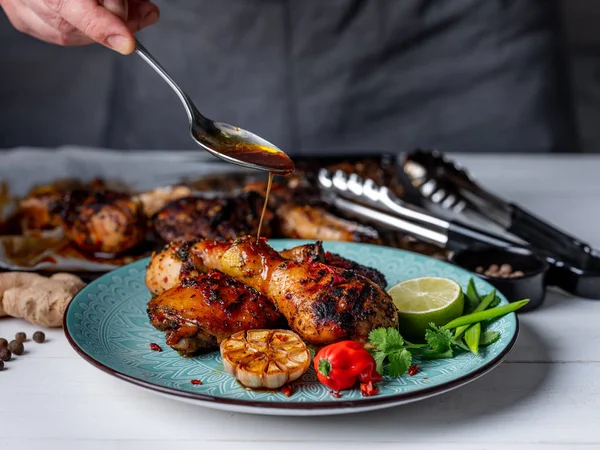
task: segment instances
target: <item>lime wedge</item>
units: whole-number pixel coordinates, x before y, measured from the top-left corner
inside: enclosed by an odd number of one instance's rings
[[[402,335],[413,340],[423,341],[425,333],[429,323],[434,323],[439,326],[443,325],[462,315],[464,306],[464,299],[461,287],[454,281],[449,279],[436,277],[422,277],[404,281],[390,288],[388,292],[398,310],[399,320],[399,329]]]

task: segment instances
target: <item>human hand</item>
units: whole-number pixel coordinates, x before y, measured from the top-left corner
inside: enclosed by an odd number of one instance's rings
[[[123,54],[129,54],[135,50],[134,33],[157,22],[159,15],[159,8],[148,0],[0,0],[0,4],[14,27],[20,31],[47,42],[65,46],[74,46],[85,45],[97,42]]]

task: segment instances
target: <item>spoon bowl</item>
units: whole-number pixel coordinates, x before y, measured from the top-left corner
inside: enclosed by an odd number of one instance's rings
[[[284,175],[291,174],[294,170],[294,164],[287,154],[268,141],[244,129],[222,122],[216,122],[209,119],[200,113],[190,98],[170,76],[164,68],[137,39],[135,52],[158,73],[177,94],[187,113],[190,127],[190,135],[197,144],[213,155],[227,162],[253,169],[266,171],[277,174]]]

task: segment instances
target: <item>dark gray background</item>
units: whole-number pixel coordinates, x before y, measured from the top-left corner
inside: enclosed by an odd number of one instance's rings
[[[587,8],[600,9],[592,0],[564,1],[554,9],[552,0],[167,0],[158,2],[163,14],[159,23],[139,36],[191,95],[205,115],[253,130],[294,155],[348,155],[371,151],[407,150],[416,146],[435,147],[448,151],[553,152],[597,151],[600,147],[598,69],[594,16]],[[125,149],[191,149],[184,112],[167,86],[135,56],[123,57],[98,46],[73,49],[54,47],[15,32],[0,14],[0,149],[26,145],[53,147],[69,144]]]
[[[582,150],[586,152],[600,152],[600,8],[600,0],[560,0],[561,16],[564,26],[566,37],[566,51],[570,77],[570,88],[572,93],[574,109]]]

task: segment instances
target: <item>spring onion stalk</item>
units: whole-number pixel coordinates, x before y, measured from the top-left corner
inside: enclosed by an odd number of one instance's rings
[[[489,306],[494,300],[496,296],[496,290],[493,290],[484,297],[473,312],[474,313],[486,310]],[[468,329],[468,326],[456,327],[454,338],[457,339]]]
[[[529,299],[525,299],[516,302],[482,311],[476,312],[459,317],[444,325],[444,328],[451,329],[468,325],[503,316],[509,313],[516,311],[529,303]]]

